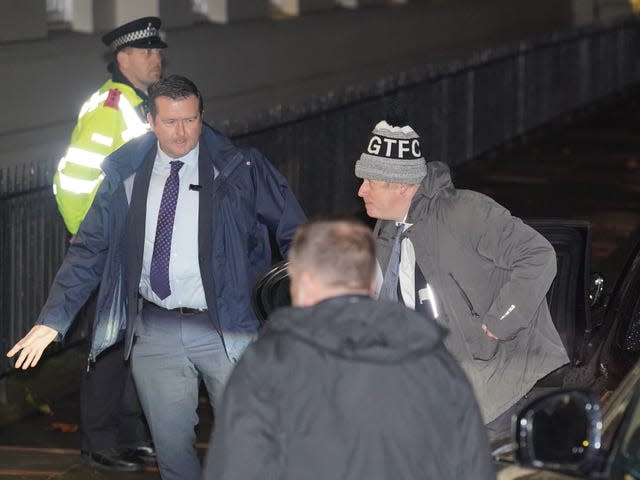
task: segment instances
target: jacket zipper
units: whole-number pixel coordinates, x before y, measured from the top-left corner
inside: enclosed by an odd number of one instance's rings
[[[471,314],[475,317],[479,317],[480,316],[475,310],[472,303],[464,290],[456,279],[453,275],[453,274],[449,272],[449,275],[452,279],[456,285],[469,309]]]

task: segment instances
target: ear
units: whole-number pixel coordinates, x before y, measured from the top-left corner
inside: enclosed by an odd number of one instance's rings
[[[410,185],[408,184],[400,184],[400,192],[402,195],[406,195],[409,190]]]
[[[377,280],[375,276],[374,277],[371,281],[368,291],[368,295],[372,298],[375,294],[377,286]]]
[[[411,197],[412,199],[417,190],[419,186],[420,185],[412,184],[401,184],[400,191],[401,195],[407,197]]]
[[[147,116],[147,120],[152,130],[153,130],[155,125],[154,126],[154,121],[153,117],[149,111],[146,116]]]
[[[304,269],[300,271],[300,283],[303,288],[307,291],[313,290],[313,286],[314,282],[313,276],[308,270]]]
[[[125,50],[125,49],[121,50],[116,53],[116,61],[118,65],[122,68],[122,67],[127,65],[128,63],[128,56]]]
[[[307,270],[299,270],[298,273],[296,293],[297,295],[297,305],[305,307],[312,305],[316,302],[316,296],[318,287],[312,274]]]

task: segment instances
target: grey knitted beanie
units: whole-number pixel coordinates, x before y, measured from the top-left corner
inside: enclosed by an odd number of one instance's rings
[[[399,127],[390,126],[386,121],[381,121],[375,126],[365,152],[361,154],[360,159],[355,162],[355,176],[362,179],[378,180],[395,183],[412,184],[419,184],[426,175],[426,163],[421,151],[418,134],[409,126]]]

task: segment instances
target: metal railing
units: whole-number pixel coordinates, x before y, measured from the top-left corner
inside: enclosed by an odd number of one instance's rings
[[[471,58],[440,65],[427,65],[379,79],[371,85],[345,89],[305,106],[293,105],[286,111],[279,110],[277,120],[271,121],[262,116],[252,124],[225,125],[224,130],[241,143],[251,144],[264,152],[285,175],[308,213],[361,211],[361,203],[356,196],[358,183],[353,174],[353,167],[374,125],[383,118],[395,123],[407,122],[421,135],[423,148],[429,160],[440,160],[452,165],[459,164],[568,112],[584,106],[640,81],[640,22],[633,18],[605,26],[594,26],[478,53]],[[22,159],[14,164],[0,165],[0,309],[1,313],[0,348],[3,352],[30,328],[46,298],[50,283],[66,249],[66,235],[49,186],[56,163],[52,160],[46,165],[31,163]],[[8,367],[4,355],[0,355],[0,373]]]
[[[297,105],[289,112],[279,113],[280,123],[257,126],[229,125],[237,140],[255,146],[264,152],[289,179],[307,211],[314,213],[322,211],[351,211],[361,208],[361,203],[355,194],[358,184],[353,174],[353,164],[365,147],[373,126],[382,119],[409,124],[421,135],[422,149],[428,160],[439,160],[451,165],[460,164],[571,111],[585,106],[640,81],[640,22],[634,18],[606,26],[594,26],[560,34],[554,34],[535,41],[523,41],[516,45],[481,52],[468,59],[440,65],[428,65],[381,79],[369,88],[350,89],[343,97],[334,94],[331,100],[315,102],[325,108],[312,113]]]

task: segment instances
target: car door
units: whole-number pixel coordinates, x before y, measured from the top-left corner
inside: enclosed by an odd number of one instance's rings
[[[640,357],[640,238],[628,257],[616,284],[608,300],[603,322],[604,328],[602,333],[605,337],[599,359],[599,367],[603,376],[607,379],[607,388],[611,390],[615,388],[620,381],[633,366]]]
[[[588,295],[590,272],[591,226],[588,221],[543,218],[539,219],[526,219],[525,222],[544,236],[555,249],[557,261],[557,271],[556,276],[547,294],[547,300],[552,318],[570,358],[570,365],[575,366],[585,363],[587,359],[585,346],[593,331],[590,308],[588,304]]]

